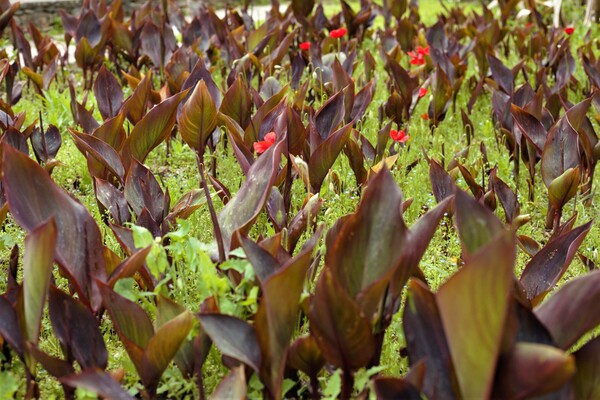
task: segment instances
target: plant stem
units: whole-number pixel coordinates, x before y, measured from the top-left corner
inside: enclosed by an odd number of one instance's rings
[[[321,398],[320,393],[320,386],[316,374],[310,376],[310,384],[311,398],[314,400],[318,400]]]
[[[217,242],[219,258],[219,262],[223,262],[225,259],[225,254],[223,240],[221,230],[218,221],[216,213],[212,201],[208,187],[204,171],[204,167],[203,162],[201,158],[202,154],[198,152],[196,158],[199,171],[200,175],[200,184],[204,191],[207,201],[207,206],[208,206],[212,222],[216,242]]]
[[[349,369],[345,368],[343,370],[342,386],[340,396],[341,399],[346,400],[351,398],[354,384],[354,378],[352,373]]]

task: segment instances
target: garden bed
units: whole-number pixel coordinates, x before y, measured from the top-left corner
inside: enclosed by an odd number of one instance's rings
[[[600,241],[595,170],[600,151],[597,133],[600,116],[600,68],[597,27],[570,26],[583,11],[569,5],[561,12],[565,26],[553,27],[551,9],[519,9],[513,2],[489,9],[483,3],[422,0],[420,9],[406,1],[317,3],[301,0],[251,17],[242,10],[201,7],[183,12],[171,2],[148,2],[129,11],[120,3],[87,2],[81,10],[60,12],[61,30],[51,32],[13,18],[16,8],[1,4],[0,105],[0,261],[0,397],[195,398],[525,398],[550,394],[560,398],[594,398],[598,394],[600,273],[596,269]]]

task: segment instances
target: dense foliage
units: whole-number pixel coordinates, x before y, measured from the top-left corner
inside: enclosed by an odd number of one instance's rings
[[[595,334],[600,321],[600,273],[595,268],[594,252],[580,247],[593,228],[595,200],[594,174],[600,151],[596,128],[600,106],[600,62],[597,37],[581,28],[550,26],[551,13],[534,2],[498,1],[498,7],[451,8],[429,26],[422,21],[416,3],[403,0],[340,2],[336,14],[326,13],[323,4],[297,0],[280,9],[276,1],[264,20],[253,20],[247,9],[226,8],[224,17],[205,5],[186,17],[172,1],[148,2],[127,16],[120,1],[84,1],[80,15],[61,14],[65,40],[43,33],[33,24],[23,27],[12,17],[17,7],[0,1],[0,31],[10,38],[0,60],[0,80],[4,90],[0,108],[0,224],[15,236],[13,250],[3,252],[6,269],[0,300],[0,380],[22,381],[0,385],[8,396],[42,397],[60,385],[66,398],[81,397],[90,392],[107,398],[259,397],[272,398],[489,398],[596,398],[600,396],[600,340]],[[399,186],[419,174],[416,185],[431,198],[405,198]],[[432,262],[451,257],[455,264],[437,275],[423,264]],[[52,105],[64,96],[66,113],[57,118]],[[577,257],[586,267],[575,272],[568,268]],[[76,164],[77,180],[64,176]],[[455,130],[455,146],[449,141],[448,126]]]

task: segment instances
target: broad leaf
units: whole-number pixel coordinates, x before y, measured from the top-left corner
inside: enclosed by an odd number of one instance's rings
[[[300,370],[312,378],[316,378],[317,374],[325,364],[325,360],[313,336],[304,336],[297,339],[289,348],[287,363],[289,367]]]
[[[309,314],[311,334],[315,339],[321,351],[328,362],[336,367],[352,370],[367,366],[375,351],[375,340],[371,331],[371,325],[368,318],[364,315],[356,302],[346,293],[341,285],[336,280],[329,268],[325,268],[320,276],[314,296],[311,301]]]
[[[455,193],[456,189],[456,185],[453,179],[443,167],[434,159],[429,159],[430,168],[429,171],[429,175],[433,193],[435,198],[438,203]]]
[[[160,327],[148,342],[144,352],[142,368],[140,372],[142,380],[148,385],[158,385],[161,376],[175,356],[178,350],[185,340],[193,326],[193,315],[187,310]]]
[[[330,169],[348,140],[351,132],[352,122],[351,122],[328,136],[312,153],[308,162],[309,170],[309,177],[311,186],[314,192],[318,193],[325,178]]]
[[[568,349],[579,340],[582,335],[600,324],[600,313],[596,305],[600,299],[600,271],[594,271],[583,276],[570,280],[547,300],[534,310],[540,321],[545,325],[560,348]]]
[[[310,240],[311,245],[304,248],[300,253],[290,260],[279,270],[268,277],[261,285],[263,294],[255,319],[257,337],[262,350],[263,360],[261,367],[261,375],[274,398],[279,398],[284,375],[285,362],[290,340],[294,332],[297,323],[300,306],[300,296],[304,287],[307,272],[312,260],[312,252],[317,240]]]
[[[109,171],[122,183],[124,182],[125,170],[121,158],[115,149],[108,144],[94,136],[69,129],[77,147],[85,156],[87,152],[88,161],[90,156],[91,157]],[[101,175],[97,178],[105,179],[105,176]],[[90,168],[90,171],[93,175],[93,172]]]
[[[16,313],[11,303],[2,296],[0,296],[0,334],[3,338],[20,357],[23,357],[24,349],[24,343]]]
[[[551,205],[557,210],[561,210],[564,205],[572,198],[576,195],[579,187],[580,179],[580,172],[579,167],[566,169],[563,174],[554,179],[550,184],[548,188],[548,195]]]
[[[247,174],[246,179],[239,190],[221,211],[218,216],[219,224],[220,225],[226,251],[229,251],[232,237],[234,232],[238,230],[243,234],[247,230],[256,219],[263,208],[268,198],[276,177],[279,165],[281,148],[284,143],[280,142],[270,147],[264,154],[263,153],[251,167]]]
[[[502,90],[507,94],[512,95],[514,86],[514,77],[512,71],[508,68],[497,58],[490,54],[487,58],[493,78],[501,90]]]
[[[496,389],[494,393],[495,398],[525,399],[549,393],[558,390],[570,380],[575,371],[575,360],[572,356],[554,347],[542,344],[520,342],[516,344],[508,353],[501,356],[498,364],[497,379],[495,383]]]
[[[25,250],[23,260],[23,307],[21,319],[25,324],[24,339],[34,343],[38,342],[44,305],[45,303],[54,262],[57,237],[57,230],[56,223],[51,219],[34,229],[25,239]]]
[[[555,286],[563,275],[573,259],[577,250],[587,235],[591,228],[592,221],[585,224],[563,234],[554,239],[543,248],[537,252],[527,265],[524,270],[521,276],[520,281],[524,288],[528,299],[539,303],[545,294]]]
[[[597,337],[587,343],[580,349],[574,353],[576,366],[577,370],[573,379],[574,398],[579,399],[593,399],[600,398],[600,338]]]
[[[450,399],[457,398],[455,391],[456,379],[448,345],[440,317],[435,297],[423,283],[418,280],[412,280],[409,285],[408,293],[403,315],[403,327],[405,335],[409,363],[411,367],[422,361],[425,366],[426,371],[423,384],[423,393],[432,399]]]
[[[123,94],[119,82],[109,70],[103,65],[98,73],[94,86],[94,92],[100,113],[105,120],[116,116],[123,102]]]
[[[219,111],[228,116],[238,123],[240,127],[244,128],[248,126],[251,116],[252,100],[247,88],[243,81],[241,76],[239,76],[229,88],[225,94]]]
[[[80,373],[67,376],[60,378],[60,382],[69,386],[78,388],[79,387],[93,392],[105,398],[120,399],[124,400],[135,399],[126,390],[122,388],[120,384],[115,381],[107,372],[100,369],[87,369]]]
[[[203,329],[213,341],[216,347],[225,355],[240,361],[247,365],[257,372],[260,370],[261,360],[261,354],[259,345],[254,328],[246,322],[240,319],[231,316],[220,314],[199,314],[198,318]]]
[[[138,217],[142,214],[143,210],[146,208],[154,220],[160,222],[169,210],[165,210],[165,194],[153,173],[138,161],[134,160],[131,165],[125,181],[124,193],[128,203]]]
[[[133,276],[139,269],[143,267],[147,256],[152,248],[152,246],[150,245],[134,253],[115,268],[110,275],[107,283],[112,289],[118,280],[129,277]]]
[[[567,169],[576,167],[580,165],[580,158],[578,146],[579,135],[572,127],[566,115],[564,115],[549,131],[545,145],[543,149],[541,161],[541,171],[544,184],[549,187],[552,181],[564,173]]]
[[[280,262],[267,251],[252,240],[246,237],[239,236],[238,241],[241,245],[248,260],[254,269],[254,271],[260,282],[264,282],[281,267]]]
[[[467,398],[490,398],[494,374],[503,334],[503,330],[508,309],[508,298],[512,285],[512,271],[515,261],[515,247],[511,233],[500,233],[470,257],[465,266],[449,279],[440,289],[436,296],[437,303],[446,336],[462,397]]]
[[[318,110],[315,116],[315,128],[320,137],[324,142],[337,128],[342,122],[344,118],[344,96],[343,91],[340,91],[328,99],[326,103]]]
[[[511,113],[515,122],[523,134],[531,144],[532,143],[536,150],[538,155],[541,155],[546,141],[546,131],[541,122],[528,112],[514,104],[511,104]]]
[[[246,399],[247,387],[245,374],[243,365],[233,368],[221,381],[212,394],[210,398],[217,399],[241,400]]]
[[[459,189],[456,192],[455,202],[456,222],[463,249],[466,255],[472,255],[486,245],[503,230],[502,223],[498,219],[490,210],[463,191]]]
[[[187,91],[183,91],[165,100],[150,110],[134,127],[125,143],[123,156],[128,166],[132,158],[143,163],[148,154],[168,137],[175,123],[177,108],[179,104],[187,94]]]
[[[191,95],[184,104],[178,119],[180,131],[183,139],[189,146],[199,154],[203,154],[207,142],[217,125],[217,111],[215,103],[210,94],[205,82],[199,81]]]
[[[385,276],[395,263],[405,249],[408,231],[402,217],[402,193],[387,168],[383,168],[376,176],[372,178],[364,193],[356,212],[346,219],[338,232],[334,241],[327,249],[325,261],[337,283],[353,298],[361,291]]]
[[[104,305],[110,316],[116,331],[123,342],[136,368],[140,372],[142,365],[142,352],[154,334],[154,329],[150,320],[144,310],[137,304],[116,293],[112,289],[105,285],[101,284],[100,287]]]
[[[56,250],[56,260],[63,270],[70,278],[81,299],[90,303],[96,311],[100,306],[101,300],[92,279],[106,281],[106,272],[102,240],[99,228],[85,207],[52,181],[45,170],[26,156],[8,146],[4,146],[2,167],[4,188],[11,213],[17,223],[29,232],[50,218],[54,216],[58,234]]]
[[[68,358],[73,357],[83,369],[91,367],[106,368],[108,360],[108,355],[98,322],[92,313],[81,302],[52,285],[50,289],[49,302],[50,318],[54,332],[63,348],[67,350]]]

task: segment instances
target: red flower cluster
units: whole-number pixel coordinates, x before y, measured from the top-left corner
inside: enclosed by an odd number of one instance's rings
[[[415,65],[422,65],[426,63],[425,59],[424,57],[430,53],[430,49],[429,46],[424,47],[418,46],[417,47],[416,52],[411,51],[407,53],[411,58],[410,63],[410,64]]]
[[[564,28],[564,32],[568,35],[572,35],[574,32],[575,28],[573,26],[569,26]]]
[[[265,136],[263,141],[259,141],[253,144],[253,147],[257,154],[261,154],[263,153],[270,147],[274,144],[276,139],[276,135],[275,132],[270,132],[265,135]]]
[[[340,29],[336,29],[329,32],[331,33],[329,34],[331,38],[340,38],[346,35],[347,31],[347,29],[345,28],[338,28]]]
[[[310,50],[311,44],[310,42],[302,42],[301,44],[300,42],[299,49],[305,51],[306,51]]]
[[[396,142],[405,143],[411,138],[402,130],[392,130],[394,129],[390,130],[390,138]]]
[[[428,92],[428,89],[424,87],[419,88],[418,97],[421,98],[425,96]]]

